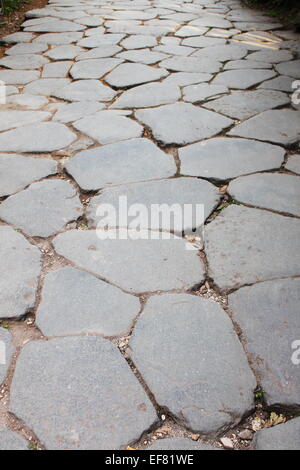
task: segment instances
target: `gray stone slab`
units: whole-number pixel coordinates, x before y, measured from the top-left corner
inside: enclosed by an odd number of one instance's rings
[[[89,115],[94,114],[104,108],[104,105],[99,103],[90,101],[85,101],[87,102],[81,101],[83,102],[77,102],[66,104],[59,108],[53,117],[53,120],[65,123],[73,122]]]
[[[221,289],[229,289],[260,281],[282,277],[300,275],[300,242],[299,237],[300,221],[294,218],[290,218],[265,211],[236,205],[232,205],[222,210],[216,219],[206,226],[205,235],[205,249],[208,261],[210,275]]]
[[[20,317],[26,314],[34,306],[39,273],[41,269],[41,253],[36,247],[28,243],[22,235],[11,228],[6,226],[0,226],[0,244],[1,264],[0,269],[1,273],[0,280],[0,318],[11,318]]]
[[[45,33],[60,33],[60,32],[64,33],[66,32],[81,31],[85,29],[85,25],[78,24],[72,21],[53,19],[40,23],[30,26],[25,27],[24,31],[32,32]]]
[[[184,101],[194,103],[204,101],[223,94],[229,92],[228,88],[222,85],[198,84],[196,85],[191,85],[183,88],[183,97]]]
[[[49,152],[62,149],[68,146],[76,139],[76,134],[72,133],[65,125],[58,123],[46,122],[27,126],[23,126],[17,129],[10,130],[0,134],[0,151],[15,152],[29,152],[34,153],[45,152]]]
[[[264,429],[257,432],[254,438],[253,444],[254,450],[300,450],[300,417],[291,420],[287,422],[268,429]]]
[[[49,272],[46,276],[41,297],[41,302],[37,311],[36,324],[45,336],[60,336],[75,335],[85,333],[95,333],[111,337],[125,335],[131,326],[140,309],[140,303],[138,298],[125,293],[113,286],[100,280],[88,273],[74,268],[68,267]]]
[[[290,214],[300,217],[300,180],[299,176],[290,175],[279,173],[264,173],[240,177],[229,184],[228,191],[231,196],[236,200],[250,205]]]
[[[75,43],[75,42],[80,41],[83,35],[83,33],[79,32],[68,32],[66,33],[56,33],[40,34],[35,40],[34,38],[34,42],[41,42],[54,45],[59,45]]]
[[[282,62],[291,61],[292,57],[293,57],[291,53],[289,51],[285,50],[276,50],[264,49],[259,51],[251,53],[252,54],[248,55],[247,60],[252,60],[265,62],[269,62],[273,64],[276,64]]]
[[[73,45],[64,45],[56,47],[55,47],[49,50],[45,55],[54,60],[68,60],[73,59],[84,50],[83,48]]]
[[[172,71],[192,72],[213,73],[219,72],[221,67],[221,63],[207,57],[190,57],[174,56],[176,57],[165,59],[160,62],[160,66]]]
[[[133,139],[88,150],[77,154],[66,163],[67,170],[84,190],[94,190],[113,185],[130,183],[131,182],[144,181],[157,178],[166,178],[172,176],[176,173],[176,168],[174,160],[172,156],[163,152],[148,139],[140,138],[142,139]]]
[[[7,109],[18,108],[18,107],[28,109],[38,109],[48,104],[48,99],[42,96],[33,95],[26,93],[18,93],[20,94],[15,94],[11,95],[6,98],[6,105]]]
[[[52,92],[52,96],[69,101],[73,102],[74,101],[110,101],[116,96],[116,92],[109,87],[103,84],[97,80],[79,80],[68,84]]]
[[[6,377],[11,361],[13,355],[15,351],[13,344],[13,339],[11,333],[7,329],[0,327],[0,386],[1,386]],[[0,451],[2,446],[1,437],[1,428],[0,431]]]
[[[99,17],[92,16],[86,15],[88,16],[85,16],[75,19],[75,23],[76,23],[91,27],[95,27],[99,26],[103,23],[103,19]]]
[[[72,61],[60,61],[56,62],[52,62],[48,64],[46,64],[43,68],[42,77],[45,78],[64,78],[68,76],[68,73],[73,63]]]
[[[7,86],[8,85],[10,84],[21,85],[26,84],[39,78],[40,74],[40,72],[39,71],[13,70],[2,70],[4,69],[0,70],[0,80],[5,82]]]
[[[282,91],[289,92],[291,93],[293,91],[292,84],[294,81],[294,79],[290,77],[283,76],[279,76],[271,80],[266,81],[259,85],[258,88],[267,89],[277,90]]]
[[[226,138],[220,137],[211,139],[187,146],[179,150],[179,156],[181,163],[181,174],[186,175],[225,180],[260,171],[275,169],[279,169],[284,160],[285,151],[281,147],[257,141],[237,138]]]
[[[0,131],[4,131],[10,129],[20,127],[29,124],[37,123],[45,120],[50,118],[51,114],[47,112],[39,111],[12,111],[0,111]]]
[[[275,68],[280,74],[289,76],[295,78],[300,78],[300,58],[299,60],[295,60],[278,64]]]
[[[90,59],[96,59],[101,58],[110,57],[121,51],[122,49],[121,47],[114,45],[103,45],[103,46],[96,48],[83,52],[82,52],[76,57],[76,61],[78,61]]]
[[[226,40],[225,39],[209,37],[205,36],[197,36],[195,37],[190,37],[183,40],[181,44],[184,46],[199,47],[201,48],[213,46],[215,45],[222,46],[226,44]]]
[[[119,43],[126,36],[123,34],[93,34],[92,36],[84,38],[77,43],[77,45],[82,47],[89,48],[100,47],[106,45],[114,45]]]
[[[96,59],[82,60],[74,64],[70,72],[71,76],[75,79],[98,79],[102,77],[112,70],[120,64],[122,63],[122,59],[112,58],[104,58],[100,59]]]
[[[248,32],[249,30],[256,31],[264,31],[275,30],[279,28],[283,28],[281,23],[270,23],[269,20],[269,16],[268,18],[268,22],[265,23],[261,22],[235,22],[234,25],[237,29],[242,31],[246,31]]]
[[[180,86],[185,86],[198,83],[210,81],[213,76],[212,74],[202,73],[176,72],[178,73],[173,73],[164,79],[164,83],[173,84]]]
[[[148,397],[116,347],[103,338],[92,336],[88,337],[78,337],[56,338],[49,341],[33,341],[24,347],[18,360],[12,384],[10,410],[26,423],[49,450],[88,450],[119,449],[140,438],[141,434],[157,421],[157,415]],[[34,374],[30,373],[34,369]]]
[[[157,45],[157,40],[154,36],[138,35],[132,35],[125,39],[121,42],[121,46],[126,49],[141,49],[147,47],[152,47]]]
[[[199,26],[192,25],[194,26],[184,25],[186,26],[182,26],[179,30],[176,31],[175,36],[186,38],[187,37],[200,36],[208,31],[208,28]]]
[[[257,139],[282,144],[291,144],[298,141],[300,137],[300,112],[287,109],[280,110],[269,110],[251,118],[248,120],[234,127],[228,134],[229,135]]]
[[[203,12],[199,13],[198,17],[197,19],[190,22],[190,25],[203,26],[211,27],[224,28],[230,28],[232,27],[232,23],[224,18],[222,16],[211,13]]]
[[[112,86],[120,88],[127,88],[127,87],[145,83],[158,80],[167,76],[168,72],[164,69],[160,68],[154,68],[147,65],[141,64],[128,63],[119,65],[116,69],[111,72],[105,77],[105,81]]]
[[[194,52],[195,50],[196,49],[192,48],[175,44],[167,44],[163,45],[160,45],[152,49],[155,51],[161,52],[167,54],[181,56],[187,56]]]
[[[13,154],[0,154],[0,197],[9,195],[21,190],[33,182],[57,172],[57,165],[54,160],[43,158],[39,158],[25,157],[21,155]]]
[[[138,110],[135,114],[138,120],[142,122],[151,128],[155,139],[166,144],[185,144],[193,142],[216,135],[221,131],[231,125],[232,121],[218,114],[207,111],[191,104],[178,102],[174,104],[162,106],[158,108]]]
[[[239,45],[231,44],[226,45],[215,45],[210,47],[206,47],[197,51],[193,53],[193,57],[207,57],[213,60],[224,62],[230,60],[236,60],[241,59],[247,55],[247,48],[243,46]]]
[[[235,320],[242,330],[245,341],[245,345],[253,367],[260,378],[260,383],[264,393],[264,398],[268,406],[280,405],[300,408],[300,397],[299,393],[300,379],[297,369],[297,363],[293,361],[298,358],[297,349],[293,345],[299,339],[300,331],[299,319],[300,279],[279,279],[260,283],[249,287],[245,287],[229,295],[229,306],[234,315]]]
[[[1,43],[6,44],[26,43],[31,41],[35,36],[34,34],[27,32],[16,32],[18,33],[13,33],[4,37],[1,38]]]
[[[9,197],[0,206],[0,218],[10,224],[22,230],[29,235],[34,236],[47,237],[63,229],[68,222],[78,219],[82,214],[82,206],[75,189],[69,182],[58,179],[52,179],[33,183],[27,189]]]
[[[224,70],[246,69],[251,69],[249,70],[256,69],[270,69],[272,68],[272,64],[260,61],[242,59],[240,60],[235,60],[227,62],[224,66]]]
[[[275,72],[272,70],[251,70],[250,74],[248,70],[230,70],[223,72],[219,73],[214,79],[212,83],[216,85],[223,85],[227,86],[232,89],[246,89],[258,84],[262,82],[275,76]]]
[[[24,89],[25,93],[41,95],[47,96],[51,96],[56,90],[63,88],[70,83],[70,80],[66,78],[43,78],[38,80],[33,81],[27,85]]]
[[[119,98],[112,104],[111,108],[139,108],[156,106],[175,102],[180,99],[181,95],[179,87],[173,84],[165,83],[149,83],[135,87],[127,91],[124,91],[120,98]]]
[[[155,51],[157,52],[152,51],[149,49],[140,49],[136,50],[132,50],[126,51],[119,53],[117,57],[121,59],[123,59],[127,61],[141,63],[151,65],[149,64],[154,64],[168,57],[167,55],[160,52]]]
[[[14,55],[5,57],[0,60],[0,66],[2,66],[11,69],[28,69],[26,70],[38,69],[49,61],[47,58],[40,55],[34,54],[27,54],[23,55],[21,54],[19,55]]]
[[[5,51],[5,54],[10,55],[31,54],[33,54],[46,51],[49,47],[45,44],[39,43],[18,43]]]
[[[229,318],[219,305],[211,300],[184,294],[168,294],[151,297],[137,322],[129,344],[130,356],[154,395],[158,404],[168,409],[191,429],[202,434],[215,434],[239,422],[244,414],[253,407],[253,392],[256,385],[256,381],[248,364],[247,359]],[[146,340],[151,334],[151,341]]]
[[[93,27],[86,30],[85,31],[85,37],[89,37],[95,35],[105,34],[105,28],[102,26],[98,26],[100,27]]]
[[[290,155],[286,164],[285,163],[285,168],[288,170],[298,174],[300,174],[300,155],[298,154],[293,154],[295,155]]]
[[[252,91],[233,91],[230,95],[218,98],[211,102],[205,104],[204,106],[209,109],[219,112],[233,118],[241,120],[246,119],[254,115],[270,109],[290,104],[290,97],[285,93],[273,90],[254,90]]]
[[[0,450],[28,450],[28,444],[26,440],[14,432],[11,431],[7,429],[0,429]]]
[[[217,450],[217,448],[201,442],[194,442],[193,440],[186,438],[174,437],[170,437],[172,438],[159,439],[153,442],[150,446],[145,449],[148,450],[196,450],[200,451],[205,450]]]

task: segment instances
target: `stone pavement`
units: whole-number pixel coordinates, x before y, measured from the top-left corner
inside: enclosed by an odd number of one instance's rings
[[[47,7],[27,12],[21,31],[1,39],[7,47],[0,61],[0,79],[6,83],[6,104],[0,105],[0,380],[0,449],[44,448],[49,449],[123,449],[127,447],[151,449],[221,449],[219,437],[231,437],[234,448],[300,448],[300,323],[300,110],[299,106],[300,52],[299,37],[259,11],[247,9],[237,0],[50,0]],[[130,204],[203,204],[205,219],[204,240],[195,245],[194,224],[186,223],[183,230],[190,236],[167,240],[99,239],[96,235],[99,203],[114,204],[125,194]],[[266,420],[279,406],[288,422],[258,431],[251,443],[258,415]],[[251,440],[235,438],[242,429]]]

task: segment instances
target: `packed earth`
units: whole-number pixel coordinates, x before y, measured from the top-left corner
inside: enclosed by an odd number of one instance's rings
[[[260,11],[247,9],[239,0],[52,0],[45,8],[28,11],[21,31],[1,38],[6,50],[0,61],[0,79],[7,98],[0,106],[0,348],[0,449],[300,449],[300,105],[300,37]],[[188,235],[162,239],[102,239],[97,236],[98,206],[104,203],[116,206],[120,196],[126,195],[129,204],[204,204],[205,221],[202,240],[192,236],[194,227],[186,226]]]

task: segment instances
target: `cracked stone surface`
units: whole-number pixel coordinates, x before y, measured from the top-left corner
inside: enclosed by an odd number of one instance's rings
[[[0,450],[28,450],[28,445],[27,441],[20,436],[18,434],[7,429],[1,429],[0,427]]]
[[[96,80],[78,80],[66,85],[62,87],[56,88],[51,94],[52,96],[68,101],[109,101],[113,99],[116,94],[110,87],[104,85]]]
[[[136,87],[124,92],[121,97],[112,104],[111,108],[139,108],[155,106],[172,103],[177,101],[181,96],[179,87],[174,84],[174,85],[166,83],[151,83]]]
[[[4,328],[0,327],[0,349],[1,353],[0,358],[1,358],[0,363],[0,386],[1,386],[6,377],[11,361],[13,355],[15,351],[12,341],[12,336],[10,332]],[[1,436],[1,428],[0,430],[0,438]],[[1,448],[1,442],[0,440],[0,450]]]
[[[127,87],[145,83],[155,81],[167,76],[168,72],[164,69],[156,68],[148,66],[149,65],[130,63],[120,65],[105,77],[105,81],[110,85],[119,88],[125,88]]]
[[[265,429],[261,430],[256,434],[254,439],[253,446],[255,450],[300,450],[300,417],[291,420],[285,423],[276,426],[269,429]]]
[[[290,156],[285,166],[285,168],[295,173],[300,174],[300,156],[299,154],[295,154]]]

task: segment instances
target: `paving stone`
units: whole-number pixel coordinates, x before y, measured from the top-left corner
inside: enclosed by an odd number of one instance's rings
[[[191,72],[214,73],[220,71],[221,63],[207,57],[184,57],[178,56],[180,57],[176,57],[165,59],[160,62],[160,66],[166,69],[174,71]]]
[[[82,37],[83,33],[79,32],[68,32],[64,33],[56,33],[40,34],[35,40],[34,38],[34,42],[41,42],[49,44],[56,45],[70,44],[79,41]]]
[[[178,237],[171,237],[167,239],[157,239],[157,232],[142,233],[149,238],[133,239],[132,231],[128,230],[128,238],[124,239],[117,238],[100,238],[101,234],[94,230],[70,230],[57,236],[53,242],[56,252],[73,262],[77,266],[86,270],[131,293],[166,291],[174,289],[189,289],[203,281],[204,277],[204,268],[196,250],[188,250],[189,243]],[[115,237],[115,231],[107,230],[108,237]]]
[[[241,59],[247,55],[247,48],[243,46],[239,45],[230,44],[228,45],[214,45],[210,47],[206,47],[197,51],[193,53],[193,57],[207,57],[213,60],[224,62],[230,60],[236,60]]]
[[[87,116],[95,113],[100,110],[104,108],[104,105],[96,102],[96,103],[89,101],[85,102],[83,101],[81,102],[76,102],[64,105],[57,111],[53,117],[53,120],[65,123],[73,122]]]
[[[51,96],[55,91],[63,88],[70,83],[70,80],[66,78],[43,78],[38,80],[33,81],[27,85],[26,85],[24,89],[25,93],[48,96]]]
[[[279,76],[271,80],[266,81],[259,85],[258,88],[266,89],[279,90],[279,91],[292,92],[293,88],[292,89],[292,84],[294,80],[290,77],[283,76]]]
[[[85,29],[85,26],[76,23],[72,21],[54,19],[48,20],[42,23],[27,27],[23,30],[30,32],[47,33],[58,33],[62,32],[63,33],[67,32],[80,31]]]
[[[261,22],[235,22],[234,24],[235,28],[236,28],[241,31],[247,31],[247,32],[251,30],[255,31],[260,30],[262,31],[275,30],[282,27],[282,23],[270,23],[269,20],[269,16],[268,18],[268,22],[265,23]]]
[[[251,205],[264,208],[291,214],[296,216],[300,216],[300,207],[299,203],[300,197],[300,178],[297,176],[278,173],[265,173],[263,174],[256,174],[247,176],[243,176],[231,182],[229,186],[228,191],[235,200]]]
[[[46,122],[44,123],[39,123],[4,132],[0,134],[0,151],[17,152],[29,152],[34,153],[55,151],[66,147],[76,139],[76,135],[65,126],[59,123]],[[52,139],[54,135],[56,139]]]
[[[124,91],[120,98],[119,98],[112,104],[111,108],[139,108],[155,106],[171,103],[175,102],[180,99],[181,95],[179,87],[175,85],[166,83],[150,83],[138,86],[131,89],[127,91]]]
[[[98,26],[100,27],[95,27],[85,30],[85,37],[89,37],[94,35],[98,35],[102,34],[102,36],[105,32],[105,28],[102,26]]]
[[[167,55],[159,52],[153,52],[149,49],[139,49],[137,50],[132,50],[126,51],[119,53],[117,57],[131,62],[136,62],[144,64],[154,64],[162,60],[167,57]]]
[[[293,154],[295,155],[290,155],[286,164],[285,163],[285,168],[295,173],[300,174],[300,155],[298,154]]]
[[[69,69],[70,69],[74,62],[70,61],[59,61],[57,62],[52,62],[48,64],[46,64],[43,68],[42,77],[49,78],[55,77],[56,78],[63,78],[68,76]]]
[[[300,417],[291,420],[287,422],[268,429],[263,429],[256,433],[254,438],[253,447],[257,450],[300,450]]]
[[[119,22],[120,23],[114,22],[114,25],[111,24],[108,30],[108,33],[123,33],[131,35],[152,35],[156,37],[161,37],[159,36],[165,35],[171,32],[174,32],[179,25],[173,21],[171,25],[148,25],[150,24],[144,25],[132,24],[132,20],[130,24],[124,25],[126,24]]]
[[[4,328],[0,327],[0,386],[1,386],[6,377],[11,361],[13,355],[15,351],[12,340],[12,336],[10,332]],[[0,427],[0,449],[1,451],[2,441],[1,443],[2,431]]]
[[[6,44],[26,43],[29,42],[35,37],[34,34],[27,32],[16,32],[18,33],[13,33],[4,37],[2,37],[0,42]]]
[[[71,76],[75,79],[98,79],[102,77],[123,62],[121,59],[113,58],[103,58],[99,59],[82,60],[74,64],[70,72]]]
[[[103,145],[119,141],[142,136],[143,131],[143,127],[134,121],[121,115],[117,115],[115,112],[109,111],[100,111],[90,116],[86,117],[73,123],[74,128],[94,139]]]
[[[246,119],[254,115],[270,109],[285,105],[290,103],[290,97],[285,93],[273,90],[255,90],[251,91],[234,91],[229,95],[217,99],[204,105],[207,108],[234,118],[241,120]]]
[[[103,23],[103,19],[99,17],[91,16],[87,16],[89,15],[85,16],[75,19],[75,22],[86,26],[92,27],[96,27],[102,24]]]
[[[143,181],[159,178],[166,178],[172,176],[176,173],[176,168],[174,160],[172,156],[163,152],[148,139],[140,138],[107,145],[78,153],[65,164],[67,170],[84,190],[95,190],[112,185],[125,184],[132,182]]]
[[[162,106],[158,108],[138,110],[135,114],[138,120],[142,122],[151,128],[155,139],[166,144],[185,144],[213,136],[232,124],[231,120],[215,113],[212,113],[188,103],[178,103]]]
[[[243,123],[236,126],[228,133],[230,135],[268,141],[271,142],[283,144],[291,144],[298,141],[300,136],[300,112],[287,109],[283,109],[281,110],[269,110],[251,118]]]
[[[0,450],[28,450],[28,445],[27,441],[17,434],[7,429],[1,429],[0,427]]]
[[[158,439],[151,444],[146,450],[199,450],[197,451],[204,450],[218,450],[217,448],[201,442],[195,442],[190,439],[177,437],[172,437],[170,438]]]
[[[289,61],[292,59],[292,55],[289,51],[283,50],[275,50],[265,49],[250,54],[249,56],[248,54],[247,60],[252,60],[265,62],[269,62],[273,64],[279,63],[282,62]]]
[[[157,45],[157,40],[154,36],[138,35],[133,35],[121,41],[121,46],[125,48],[126,49],[141,49],[147,47],[152,47]]]
[[[210,81],[213,76],[212,74],[202,73],[176,72],[178,73],[173,73],[164,79],[164,83],[174,84],[179,86],[183,86],[200,83],[202,82],[206,82]]]
[[[51,93],[53,97],[54,96],[67,101],[110,101],[116,96],[116,92],[109,87],[104,85],[97,80],[78,80],[57,89]]]
[[[195,36],[197,37],[192,37],[184,39],[181,44],[184,46],[199,47],[201,48],[208,47],[216,45],[221,46],[226,44],[226,43],[225,39],[216,38],[204,36]]]
[[[140,308],[140,303],[138,298],[125,293],[113,286],[85,272],[74,268],[67,267],[50,272],[46,275],[40,304],[37,313],[36,324],[45,336],[60,336],[75,335],[85,333],[95,333],[110,336],[125,335],[139,312]]]
[[[249,70],[256,69],[268,69],[272,68],[272,64],[260,61],[258,61],[242,59],[243,60],[235,60],[227,62],[224,66],[224,70],[245,69],[251,69]]]
[[[227,138],[219,137],[184,147],[179,150],[179,156],[181,163],[181,174],[185,175],[226,180],[250,173],[278,168],[280,167],[284,160],[285,151],[281,147],[257,141],[237,138]]]
[[[204,101],[210,98],[216,97],[219,95],[229,92],[228,88],[224,86],[220,85],[200,84],[195,85],[186,86],[183,90],[183,97],[184,101],[189,102],[195,103],[199,102]]]
[[[219,73],[214,79],[212,83],[216,85],[223,85],[227,86],[232,89],[246,89],[258,84],[266,80],[275,76],[275,72],[272,70],[252,70],[250,74],[248,70],[229,70],[224,72]]]
[[[200,36],[208,31],[208,28],[204,27],[198,26],[185,25],[178,30],[176,31],[175,36],[182,37],[187,37]]]
[[[275,214],[262,210],[249,208],[235,205],[231,205],[223,210],[216,219],[207,225],[205,233],[205,248],[208,261],[210,275],[221,289],[227,289],[236,288],[243,285],[281,277],[299,275],[300,271],[299,238],[300,220]]]
[[[253,392],[256,382],[249,366],[244,352],[229,318],[219,305],[211,300],[184,294],[167,294],[162,296],[151,297],[137,322],[129,344],[131,357],[160,406],[167,408],[191,429],[202,434],[213,434],[239,422],[244,414],[253,407]],[[202,359],[195,362],[195,357]],[[151,341],[147,340],[150,333]]]
[[[89,48],[100,47],[106,45],[114,45],[119,43],[125,36],[124,34],[94,34],[91,36],[83,39],[78,42],[77,45],[82,47]]]
[[[33,54],[46,51],[48,48],[48,46],[44,44],[40,43],[18,43],[5,51],[5,54],[10,55],[31,54]]]
[[[300,60],[293,60],[295,61],[291,61],[278,64],[275,68],[280,74],[289,76],[295,78],[300,78]]]
[[[36,247],[28,243],[22,235],[11,228],[6,226],[1,226],[0,229],[1,274],[0,279],[0,318],[10,318],[21,317],[34,307],[38,278],[41,268],[41,253]]]
[[[73,45],[63,45],[50,49],[45,55],[54,60],[68,60],[73,59],[84,50],[83,48]]]
[[[300,408],[299,388],[300,384],[300,378],[297,372],[297,364],[293,362],[293,356],[297,357],[297,351],[293,349],[292,345],[299,337],[300,332],[298,307],[300,298],[300,279],[278,279],[257,284],[249,287],[245,287],[229,295],[229,306],[233,313],[235,320],[242,330],[245,340],[245,345],[251,360],[252,366],[260,378],[261,386],[265,392],[264,398],[268,406],[280,405]]]
[[[82,52],[76,57],[76,61],[86,60],[87,59],[95,59],[107,57],[111,57],[123,49],[122,48],[118,46],[114,45],[103,45],[103,46],[96,48],[94,48],[86,52]]]
[[[145,83],[158,80],[167,76],[168,72],[162,68],[155,68],[142,64],[126,63],[120,65],[105,77],[105,81],[112,86],[120,88],[125,88],[127,87]]]
[[[161,52],[167,54],[182,56],[187,56],[194,52],[194,49],[189,47],[182,46],[174,44],[168,44],[164,45],[160,45],[154,48],[153,47],[153,51]]]
[[[0,131],[6,130],[19,127],[28,124],[37,123],[45,120],[50,118],[51,114],[46,112],[40,111],[0,111]]]
[[[30,70],[35,69],[39,69],[40,67],[48,62],[48,59],[40,55],[32,54],[26,54],[24,55],[14,55],[5,57],[0,60],[0,65],[10,69],[28,69]]]
[[[40,158],[25,157],[21,155],[13,154],[0,154],[0,197],[6,196],[14,193],[24,188],[31,183],[52,174],[57,173],[57,167],[56,162],[50,159]]]
[[[117,348],[107,340],[99,337],[91,336],[89,337],[76,337],[56,338],[49,341],[34,341],[26,345],[19,356],[12,384],[10,410],[26,423],[49,450],[66,450],[119,449],[140,438],[141,434],[158,420],[155,411],[146,394]],[[63,356],[63,368],[61,362]],[[30,373],[34,369],[35,374]]]
[[[222,28],[230,28],[232,27],[232,23],[218,15],[212,14],[205,12],[199,14],[197,19],[190,22],[190,25],[203,26]],[[200,16],[203,15],[202,17]]]
[[[21,93],[23,94],[17,94],[8,96],[6,99],[6,105],[8,108],[17,107],[25,108],[30,109],[38,109],[44,106],[48,103],[48,100],[44,97],[42,96],[32,95],[25,93]]]
[[[38,79],[40,75],[40,71],[14,70],[0,70],[0,80],[5,82],[7,86],[8,85],[10,84],[21,85],[26,84],[30,82]]]

